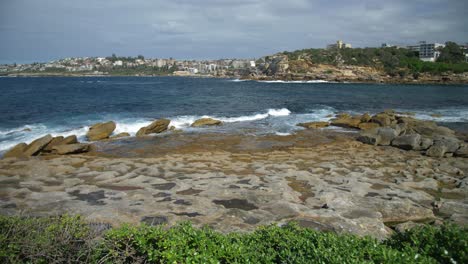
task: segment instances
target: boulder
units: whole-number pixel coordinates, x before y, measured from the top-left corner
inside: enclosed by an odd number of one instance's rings
[[[456,152],[459,148],[461,143],[457,138],[451,137],[436,137],[434,140],[434,145],[436,145],[436,144],[445,146],[446,150],[446,152],[452,153]]]
[[[104,123],[98,123],[90,127],[90,128],[87,134],[86,133],[87,138],[91,141],[95,141],[105,139],[109,137],[112,133],[115,130],[116,126],[115,122],[111,121]]]
[[[422,136],[419,148],[419,150],[426,150],[430,148],[433,144],[433,140],[429,138],[423,137]]]
[[[150,134],[159,133],[163,132],[167,130],[170,123],[170,120],[166,119],[160,119],[153,122],[149,125],[145,127],[140,128],[136,135],[138,137]]]
[[[380,139],[377,143],[378,145],[387,146],[391,144],[391,143],[398,135],[397,131],[395,129],[386,127],[382,127],[377,129],[377,135],[381,136],[380,137]]]
[[[360,136],[356,139],[359,141],[363,143],[373,145],[377,145],[380,141],[380,137],[381,136],[377,135],[376,129],[372,129],[374,130],[365,130],[361,131]]]
[[[419,150],[421,141],[421,136],[418,134],[411,134],[409,135],[397,136],[391,143],[391,145],[405,150]]]
[[[422,120],[418,120],[414,118],[410,117],[398,117],[398,122],[406,124],[406,133],[411,134],[415,133],[419,134],[424,137],[433,138],[439,136],[443,136],[454,137],[455,133],[454,131],[446,127],[438,126],[435,122]]]
[[[25,156],[31,156],[39,154],[40,151],[52,141],[53,137],[49,134],[45,136],[35,140],[29,144],[27,148],[23,152]]]
[[[69,136],[64,138],[63,141],[60,142],[60,145],[63,145],[74,144],[78,143],[77,136],[75,135],[71,135]]]
[[[110,137],[110,139],[115,139],[125,137],[129,137],[130,135],[129,133],[123,132],[124,133],[120,133]]]
[[[395,129],[399,136],[400,135],[405,134],[406,132],[406,128],[407,128],[405,123],[397,123],[399,124],[395,124],[390,127],[394,129]],[[414,133],[412,134],[416,134],[418,133]]]
[[[454,155],[458,157],[468,158],[468,144],[464,143],[462,144],[461,144],[460,148],[454,152]]]
[[[367,144],[376,145],[387,146],[391,144],[392,140],[396,138],[398,136],[397,132],[393,129],[388,127],[379,127],[379,128],[367,130],[362,130],[359,137],[358,136],[357,140]]]
[[[190,125],[193,127],[210,126],[219,125],[223,123],[219,120],[214,119],[210,118],[202,118],[197,120],[192,124]]]
[[[54,137],[47,145],[43,150],[46,151],[51,151],[53,147],[60,144],[60,142],[62,142],[64,138],[63,136],[56,136],[58,137]]]
[[[370,123],[360,123],[358,126],[359,129],[364,130],[369,130],[376,129],[380,127],[380,125],[376,123],[368,122]]]
[[[20,143],[18,144],[6,152],[3,156],[3,158],[15,158],[24,157],[24,152],[28,146],[26,143]]]
[[[360,119],[362,123],[366,123],[370,121],[372,117],[367,113],[364,113],[361,117]]]
[[[299,126],[306,128],[313,129],[328,127],[329,126],[329,122],[308,122],[304,123],[300,123],[296,125]]]
[[[432,157],[442,158],[447,151],[447,147],[441,144],[434,144],[426,151],[426,155]]]
[[[55,154],[64,155],[68,154],[72,154],[83,153],[89,151],[89,144],[77,143],[79,144],[72,144],[55,146],[52,148],[52,152]]]
[[[396,120],[394,115],[384,112],[382,113],[380,113],[373,116],[370,121],[374,123],[378,123],[380,126],[384,127],[388,127],[394,124],[396,124]]]

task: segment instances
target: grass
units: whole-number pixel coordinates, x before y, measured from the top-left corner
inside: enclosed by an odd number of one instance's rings
[[[0,216],[0,263],[163,263],[468,263],[468,229],[452,225],[445,225],[440,227],[426,226],[414,229],[402,234],[397,233],[385,241],[378,241],[372,238],[321,232],[299,227],[293,223],[281,227],[274,225],[260,227],[252,232],[223,234],[208,228],[195,228],[189,223],[182,223],[170,228],[159,226],[153,227],[142,224],[137,226],[124,225],[101,234],[92,231],[87,223],[79,216],[67,216],[44,218],[28,218]]]

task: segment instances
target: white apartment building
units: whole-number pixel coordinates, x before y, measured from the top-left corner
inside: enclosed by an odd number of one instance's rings
[[[419,57],[421,61],[435,62],[440,55],[440,53],[437,48],[442,48],[446,46],[444,44],[436,43],[428,43],[425,41],[420,41],[418,45],[413,45],[407,46],[408,49],[419,52]]]

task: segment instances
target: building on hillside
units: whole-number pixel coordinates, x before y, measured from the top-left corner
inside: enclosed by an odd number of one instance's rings
[[[118,60],[114,62],[113,65],[114,66],[123,66],[123,61],[119,60]]]
[[[339,49],[348,48],[352,48],[352,45],[347,43],[345,43],[341,40],[338,40],[335,44],[331,44],[327,45],[327,49]]]
[[[440,51],[437,49],[442,48],[446,46],[444,44],[436,43],[428,43],[425,41],[420,41],[417,45],[413,45],[407,46],[407,49],[414,51],[419,52],[419,57],[421,61],[435,62],[440,55]]]
[[[160,68],[166,66],[167,64],[166,60],[162,59],[157,59],[156,62],[156,66]]]

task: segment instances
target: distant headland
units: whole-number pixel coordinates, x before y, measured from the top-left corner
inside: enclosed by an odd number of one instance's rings
[[[297,50],[292,52],[286,51],[254,59],[183,60],[156,58],[146,58],[141,55],[134,57],[125,57],[114,55],[107,57],[92,57],[68,58],[42,63],[20,64],[8,64],[0,65],[0,76],[182,76],[205,77],[234,78],[260,80],[304,81],[319,80],[337,82],[401,83],[468,83],[468,44],[461,45],[449,41],[444,44],[420,42],[416,45],[404,46],[396,46],[383,43],[381,47],[355,48],[341,40],[322,49],[318,48]]]

